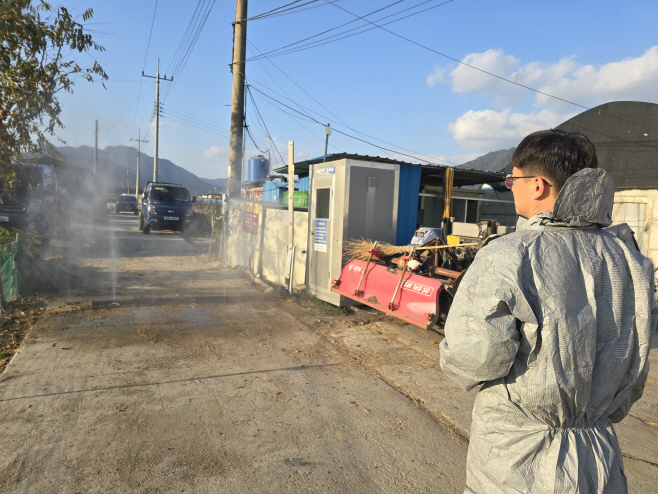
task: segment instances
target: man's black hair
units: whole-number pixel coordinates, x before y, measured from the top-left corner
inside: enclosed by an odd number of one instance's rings
[[[511,165],[523,171],[525,176],[540,175],[545,177],[553,186],[555,191],[559,192],[569,177],[584,168],[598,168],[598,162],[595,147],[588,137],[581,133],[554,129],[535,132],[525,137],[514,152]]]

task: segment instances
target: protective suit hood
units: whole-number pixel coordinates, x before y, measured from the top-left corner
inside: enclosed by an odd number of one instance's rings
[[[613,223],[611,217],[613,205],[615,188],[613,180],[605,170],[601,169],[586,168],[573,175],[568,179],[558,195],[552,212],[548,211],[539,213],[527,220],[519,218],[517,228],[536,225],[562,227],[606,227]]]
[[[612,224],[611,214],[613,208],[615,185],[609,174],[603,169],[586,168],[571,176],[565,183],[556,200],[553,212],[553,217],[555,221],[563,223],[567,226],[586,226],[590,224],[595,224],[602,227]]]

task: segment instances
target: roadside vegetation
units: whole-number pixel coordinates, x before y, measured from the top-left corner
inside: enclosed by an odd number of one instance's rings
[[[25,232],[25,231],[15,228],[7,228],[0,225],[0,245],[2,245],[16,241],[18,239],[20,246],[32,257],[38,256],[40,252],[40,245],[42,240],[41,236],[38,232],[34,231]]]
[[[0,90],[0,175],[10,173],[10,163],[25,153],[35,153],[54,150],[48,137],[56,137],[55,130],[64,126],[60,120],[61,108],[58,98],[62,92],[72,93],[75,82],[82,78],[92,83],[95,79],[105,80],[109,78],[96,60],[91,66],[80,65],[71,55],[105,50],[102,46],[98,45],[77,18],[63,6],[54,7],[42,0],[6,0],[0,3]],[[88,22],[94,14],[91,8],[82,13],[82,22]]]
[[[215,245],[219,245],[219,242],[223,225],[223,211],[222,204],[218,204],[212,205],[203,206],[204,210],[204,213],[208,219],[211,227],[211,232],[213,236],[213,241]]]
[[[0,373],[4,372],[5,369],[26,335],[28,331],[45,311],[46,307],[45,301],[40,298],[30,298],[7,303],[0,313]]]

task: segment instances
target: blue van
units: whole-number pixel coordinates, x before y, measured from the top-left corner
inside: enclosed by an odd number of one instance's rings
[[[193,204],[196,198],[191,198],[188,190],[183,185],[160,182],[148,182],[145,188],[141,202],[141,211],[139,215],[139,229],[145,234],[149,234],[151,230],[171,230],[183,232],[191,224],[193,217]]]

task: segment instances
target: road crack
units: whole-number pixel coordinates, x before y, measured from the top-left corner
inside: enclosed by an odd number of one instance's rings
[[[645,459],[640,458],[630,454],[622,452],[622,456],[626,458],[632,459],[638,461],[649,464],[653,466],[658,467],[658,463],[653,462]]]

